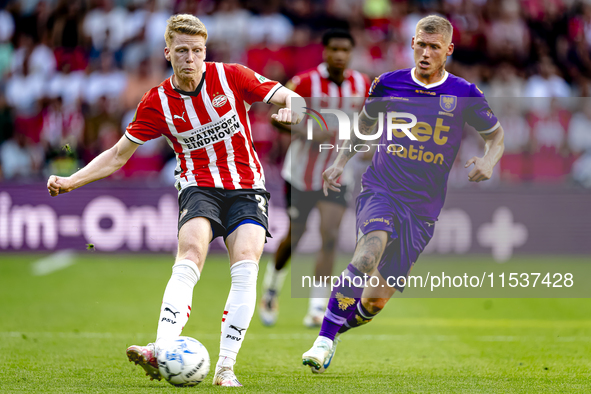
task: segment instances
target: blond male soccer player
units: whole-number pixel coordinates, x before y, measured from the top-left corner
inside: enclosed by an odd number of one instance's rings
[[[259,315],[263,324],[270,326],[276,323],[278,315],[278,296],[288,270],[287,264],[305,231],[308,217],[313,208],[317,207],[320,218],[320,232],[322,244],[317,256],[314,275],[319,278],[330,275],[334,264],[336,244],[341,220],[347,207],[349,193],[345,190],[347,186],[352,187],[352,178],[339,180],[344,186],[342,192],[329,192],[328,196],[324,196],[322,189],[322,173],[336,156],[336,151],[319,150],[321,142],[334,144],[336,129],[324,131],[319,142],[308,140],[303,136],[294,135],[285,159],[282,175],[286,182],[285,187],[290,224],[288,233],[280,243],[273,260],[268,263],[263,282],[264,293],[259,304]],[[294,76],[286,85],[301,96],[313,98],[314,107],[338,109],[345,111],[359,110],[368,92],[370,83],[369,77],[357,71],[347,68],[354,46],[354,39],[349,31],[340,29],[330,29],[322,37],[324,62],[315,68]],[[303,320],[305,327],[318,327],[322,322],[330,290],[325,287],[311,287],[308,311]]]
[[[252,144],[252,135],[246,113],[253,102],[261,101],[284,107],[273,117],[276,121],[286,124],[299,121],[301,116],[291,114],[290,99],[299,95],[241,65],[205,62],[207,30],[199,19],[191,15],[175,15],[168,20],[165,36],[167,46],[164,50],[165,58],[171,62],[174,74],[145,94],[138,106],[135,118],[116,145],[98,156],[85,167],[69,177],[50,176],[47,186],[52,196],[71,191],[86,184],[108,176],[123,166],[138,147],[147,141],[163,135],[177,156],[176,187],[179,192],[178,253],[163,297],[155,342],[144,346],[131,346],[126,350],[129,360],[140,364],[151,378],[160,379],[156,358],[161,340],[178,337],[188,320],[191,310],[193,288],[200,278],[210,242],[216,237],[223,236],[228,250],[231,270],[231,288],[222,316],[220,351],[213,380],[214,385],[241,386],[234,373],[233,368],[255,309],[258,264],[268,232],[268,195],[266,191],[263,169]]]
[[[414,52],[415,67],[383,74],[374,81],[359,119],[359,129],[362,134],[371,135],[379,117],[390,111],[415,115],[417,122],[411,131],[416,140],[411,139],[399,130],[393,133],[393,141],[387,141],[387,133],[383,132],[380,142],[383,146],[398,144],[404,147],[403,151],[382,149],[375,153],[372,163],[362,177],[362,191],[357,199],[356,225],[357,243],[353,258],[343,275],[352,281],[343,280],[340,286],[333,289],[319,335],[311,349],[303,354],[302,361],[317,373],[324,372],[334,356],[339,335],[350,329],[369,322],[380,312],[396,290],[403,291],[404,287],[392,286],[392,278],[405,278],[433,235],[434,225],[444,203],[448,176],[460,146],[464,124],[468,123],[476,129],[485,141],[484,157],[473,157],[465,164],[466,168],[474,165],[467,175],[470,181],[477,182],[489,179],[504,150],[503,138],[504,132],[482,93],[475,85],[448,73],[445,69],[446,58],[453,53],[452,26],[446,19],[436,16],[428,16],[419,21],[411,45]],[[364,142],[352,132],[351,139],[347,141],[332,165],[324,173],[324,190],[340,190],[338,180],[346,164],[356,151],[345,148]],[[380,282],[374,287],[356,287],[365,274],[376,276]],[[409,123],[408,119],[396,119],[396,123]]]

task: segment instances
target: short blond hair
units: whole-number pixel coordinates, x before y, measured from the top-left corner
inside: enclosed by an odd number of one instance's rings
[[[198,18],[193,15],[187,14],[177,14],[172,16],[168,19],[164,37],[169,48],[176,34],[201,35],[207,41],[208,34],[205,26]]]
[[[441,34],[444,40],[447,44],[451,43],[453,32],[453,28],[450,22],[446,19],[442,17],[435,15],[430,15],[419,20],[416,27],[416,34],[419,30],[429,34]]]

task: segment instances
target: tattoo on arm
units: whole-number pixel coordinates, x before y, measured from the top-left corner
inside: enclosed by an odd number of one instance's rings
[[[380,260],[384,247],[383,243],[379,236],[370,234],[365,235],[359,240],[355,254],[352,263],[357,269],[364,273],[370,274],[375,268]]]

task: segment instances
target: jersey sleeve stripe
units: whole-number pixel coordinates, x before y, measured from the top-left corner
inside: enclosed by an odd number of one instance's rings
[[[282,87],[281,83],[277,83],[267,94],[263,100],[266,103],[270,102],[269,101],[276,92],[278,90]]]
[[[143,141],[133,136],[127,131],[126,130],[125,135],[130,141],[131,141],[137,144],[142,145],[146,142],[144,141]]]
[[[500,123],[498,120],[497,123],[492,127],[486,130],[480,131],[477,132],[480,134],[487,134],[491,133],[497,129],[499,126],[500,128]]]

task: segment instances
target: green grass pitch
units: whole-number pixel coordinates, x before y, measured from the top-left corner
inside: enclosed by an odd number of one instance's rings
[[[416,392],[525,393],[591,392],[591,309],[589,299],[394,299],[372,323],[343,335],[333,363],[324,375],[314,375],[301,364],[301,354],[309,348],[318,332],[301,326],[308,300],[291,298],[288,280],[280,301],[281,310],[278,324],[272,328],[263,327],[255,314],[238,359],[236,373],[244,387],[241,392],[280,393]],[[2,255],[0,259],[0,392],[103,393],[126,393],[182,391],[201,392],[223,392],[229,389],[211,386],[212,370],[203,383],[193,388],[176,388],[164,382],[149,381],[140,368],[126,361],[125,348],[133,344],[144,345],[154,339],[162,294],[171,271],[172,257],[164,255],[108,255],[86,252],[76,256],[74,265],[44,276],[32,276],[30,265],[42,255]],[[192,316],[183,333],[201,340],[208,349],[213,365],[217,359],[221,318],[230,283],[226,256],[211,256],[195,289]]]

